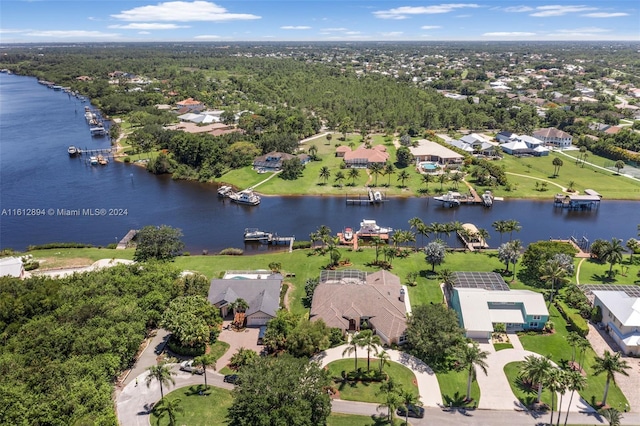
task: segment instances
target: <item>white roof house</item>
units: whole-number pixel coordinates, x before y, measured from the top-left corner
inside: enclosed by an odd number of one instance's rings
[[[609,333],[620,347],[624,353],[640,355],[640,298],[631,296],[623,291],[608,291],[594,290],[592,292],[594,296],[594,305],[600,307],[602,311],[602,321],[607,327]]]
[[[9,276],[19,278],[24,278],[25,272],[22,259],[18,257],[6,257],[4,258],[0,258],[0,276]]]
[[[410,146],[409,149],[411,153],[415,158],[416,162],[427,161],[436,161],[442,164],[461,162],[464,156],[437,143],[425,139],[417,140],[418,145],[416,147]]]
[[[453,305],[459,315],[461,325],[466,331],[467,338],[488,339],[494,330],[494,324],[501,323],[506,325],[508,330],[535,329],[542,329],[547,321],[549,316],[542,294],[527,290],[495,291],[478,288],[454,288]]]

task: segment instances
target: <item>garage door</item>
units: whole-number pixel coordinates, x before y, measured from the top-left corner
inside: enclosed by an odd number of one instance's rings
[[[266,325],[266,323],[272,318],[268,316],[252,316],[247,318],[247,326],[257,326]]]

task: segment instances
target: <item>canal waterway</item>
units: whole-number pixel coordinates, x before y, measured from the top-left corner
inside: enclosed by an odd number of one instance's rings
[[[640,216],[640,202],[605,200],[598,209],[588,212],[577,212],[554,208],[550,192],[548,201],[513,200],[497,201],[491,209],[475,206],[462,206],[454,209],[444,208],[432,199],[424,198],[392,199],[385,203],[373,206],[348,206],[343,197],[262,197],[262,204],[254,207],[238,205],[216,197],[216,185],[172,180],[169,176],[155,176],[137,165],[111,162],[105,166],[89,165],[85,157],[69,158],[66,147],[73,145],[85,149],[110,148],[109,137],[92,137],[84,117],[84,103],[74,97],[38,84],[35,78],[0,74],[0,234],[0,248],[25,249],[28,245],[55,242],[78,242],[104,246],[118,241],[131,229],[164,224],[182,229],[187,250],[196,255],[205,249],[212,253],[228,247],[245,248],[247,252],[268,250],[263,246],[244,246],[243,229],[252,227],[304,240],[321,225],[327,225],[336,233],[347,227],[358,228],[362,219],[376,219],[379,225],[408,230],[408,220],[417,216],[427,223],[456,221],[472,223],[491,232],[489,243],[493,248],[500,243],[500,236],[490,227],[494,221],[512,219],[520,222],[522,230],[514,235],[526,244],[540,239],[577,237],[590,239],[615,237],[625,239],[636,237]],[[450,245],[458,244],[452,236]]]

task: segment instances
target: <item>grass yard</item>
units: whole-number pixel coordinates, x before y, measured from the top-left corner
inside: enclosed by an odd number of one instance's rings
[[[34,259],[40,261],[40,269],[69,268],[89,266],[98,260],[103,259],[119,258],[126,259],[133,259],[134,249],[119,250],[102,248],[61,248],[57,249],[35,250],[23,253],[20,255],[32,255]]]
[[[502,350],[508,349],[512,349],[513,347],[514,346],[510,343],[494,343],[493,345],[496,352]]]
[[[453,370],[443,373],[436,373],[442,396],[443,404],[446,406],[462,407],[469,406],[477,406],[480,400],[480,390],[476,380],[472,381],[471,392],[472,401],[465,403],[468,375],[468,370],[458,371]],[[478,369],[476,374],[485,374]]]
[[[347,383],[335,382],[336,386],[340,393],[340,399],[354,401],[358,401],[376,403],[382,403],[383,397],[376,395],[380,388],[380,382],[363,382]],[[402,386],[403,390],[411,391],[418,396],[419,392],[416,382],[415,376],[411,370],[395,362],[390,362],[390,364],[384,367],[384,371],[398,384]],[[355,363],[354,358],[335,361],[327,365],[329,372],[332,377],[340,379],[343,371],[346,372],[353,371]],[[367,358],[358,358],[358,367],[366,370]],[[371,358],[371,368],[375,370],[379,366],[377,359]]]
[[[504,370],[505,374],[507,377],[512,391],[516,397],[523,405],[528,406],[532,405],[533,403],[537,401],[537,388],[530,389],[521,384],[521,383],[518,379],[520,375],[520,370],[523,362],[513,362],[505,365]],[[551,392],[543,387],[542,398],[542,402],[546,404],[550,407],[551,405]],[[555,401],[554,409],[557,408],[558,401]]]
[[[608,273],[610,265],[607,263],[601,263],[592,259],[586,259],[580,264],[579,279],[580,284],[597,283],[622,284],[635,284],[640,283],[640,256],[636,255],[632,264],[629,256],[625,255],[622,262],[613,266],[614,275],[611,279]]]
[[[332,413],[327,420],[327,426],[381,426],[390,425],[390,423],[385,419],[373,416],[366,416],[352,415],[336,413]],[[399,419],[395,419],[395,425],[399,425],[404,424],[404,421]]]
[[[561,365],[570,360],[572,350],[566,339],[569,332],[566,322],[553,305],[550,309],[550,318],[555,325],[555,333],[548,335],[520,335],[520,341],[525,349],[548,357],[556,364]],[[603,396],[606,379],[606,374],[602,374],[598,376],[592,376],[592,368],[596,355],[592,348],[588,348],[585,353],[584,358],[584,368],[587,374],[587,386],[580,394],[584,400],[591,404],[601,401]],[[607,399],[607,403],[613,407],[624,407],[628,402],[619,388],[611,383]],[[510,382],[516,377],[509,376]]]
[[[204,392],[206,396],[199,395],[199,392],[204,389],[204,385],[195,385],[178,389],[166,395],[165,398],[171,400],[180,399],[183,412],[177,414],[176,418],[177,424],[193,426],[216,426],[229,424],[226,418],[229,407],[232,405],[233,400],[230,391],[211,386]],[[152,424],[156,424],[160,426],[164,426],[169,424],[167,416],[159,420],[153,413],[150,420]]]
[[[231,346],[227,343],[219,340],[214,343],[215,344],[209,345],[210,352],[208,353],[213,356],[216,360],[220,358],[229,348]]]

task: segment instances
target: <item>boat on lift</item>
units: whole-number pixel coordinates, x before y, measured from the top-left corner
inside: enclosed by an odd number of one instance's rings
[[[360,228],[357,232],[358,235],[373,235],[388,234],[394,231],[393,229],[388,227],[383,227],[378,225],[375,220],[364,219],[360,224]]]

